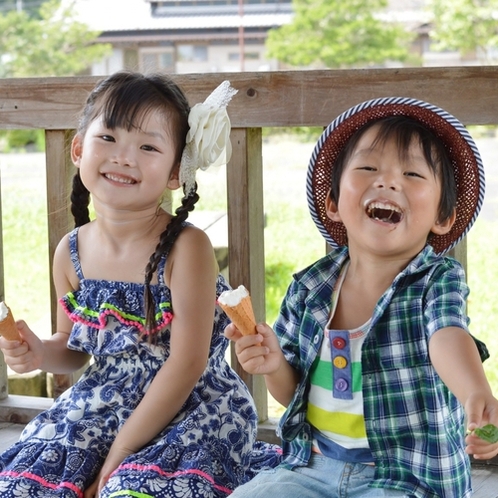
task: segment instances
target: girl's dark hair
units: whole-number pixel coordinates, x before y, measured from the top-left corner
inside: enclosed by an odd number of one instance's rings
[[[122,71],[114,74],[97,84],[88,97],[80,118],[77,133],[83,137],[89,126],[96,118],[101,116],[106,127],[110,129],[123,128],[129,131],[140,127],[145,117],[152,111],[160,111],[169,125],[169,132],[175,147],[175,165],[180,163],[189,127],[188,120],[190,106],[183,92],[168,76],[161,74],[145,74]],[[156,328],[155,302],[149,285],[162,257],[168,255],[190,212],[199,198],[195,189],[188,196],[184,196],[179,207],[161,235],[159,242],[149,260],[145,269],[145,278],[144,303],[146,318],[145,328],[150,340]],[[71,196],[71,209],[76,228],[90,222],[89,208],[90,194],[81,180],[78,170],[73,179],[73,186]]]
[[[331,190],[330,195],[332,200],[337,204],[339,199],[340,182],[344,169],[363,134],[374,125],[379,125],[378,134],[372,146],[385,144],[387,140],[392,138],[396,140],[399,152],[400,160],[406,160],[410,146],[415,139],[420,145],[426,161],[435,175],[441,180],[441,196],[438,208],[438,221],[443,222],[452,216],[457,203],[457,189],[453,166],[447,150],[442,142],[432,131],[417,120],[404,116],[392,116],[370,122],[355,132],[338,156],[332,172]]]

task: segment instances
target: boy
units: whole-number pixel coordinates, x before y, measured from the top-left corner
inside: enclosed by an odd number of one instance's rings
[[[320,137],[310,161],[307,184],[308,201],[312,217],[332,249],[328,255],[294,276],[273,331],[265,324],[258,325],[256,335],[243,337],[232,324],[224,334],[236,342],[235,349],[242,367],[251,374],[263,374],[271,394],[287,408],[278,427],[283,441],[283,463],[275,469],[263,472],[233,493],[233,498],[263,498],[275,493],[286,498],[345,497],[367,497],[468,498],[471,494],[469,453],[484,460],[498,454],[498,446],[464,433],[489,423],[498,424],[498,404],[485,377],[478,348],[468,330],[466,307],[467,287],[463,270],[458,261],[442,256],[463,238],[477,217],[484,194],[484,176],[480,156],[470,135],[454,117],[431,104],[407,98],[382,98],[359,104],[334,120]]]

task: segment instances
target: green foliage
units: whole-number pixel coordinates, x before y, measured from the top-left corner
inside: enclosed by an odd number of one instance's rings
[[[262,134],[263,138],[268,139],[271,137],[283,137],[287,136],[292,140],[296,140],[300,142],[309,142],[316,141],[323,131],[323,127],[307,127],[303,126],[301,127],[270,127],[262,129]]]
[[[90,30],[86,25],[77,21],[75,15],[73,2],[61,4],[60,0],[49,0],[41,5],[39,12],[39,19],[32,17],[25,11],[12,11],[0,16],[0,53],[3,54],[0,59],[0,77],[59,76],[69,76],[77,74],[87,68],[93,62],[102,58],[110,49],[109,45],[93,43],[99,33]]]
[[[456,50],[465,53],[477,50],[479,56],[486,60],[487,48],[498,47],[498,25],[496,17],[498,10],[498,0],[432,0],[431,5],[434,17],[432,37],[436,42],[435,49],[440,50]]]
[[[388,0],[293,0],[294,16],[293,21],[269,32],[266,44],[269,56],[295,66],[308,66],[319,62],[329,68],[341,68],[381,64],[389,60],[402,62],[408,58],[408,49],[412,36],[402,28],[393,24],[387,24],[375,15],[382,12],[387,6]]]
[[[492,424],[488,424],[481,428],[474,429],[474,434],[480,438],[491,444],[495,444],[498,440],[498,428]]]
[[[39,6],[45,0],[28,0],[26,1],[21,1],[21,5],[22,10],[28,13],[32,17],[39,17]],[[19,0],[0,0],[0,13],[4,14],[9,11],[17,10],[19,6]]]
[[[35,151],[44,151],[45,147],[45,137],[44,130],[36,130],[29,129],[25,130],[0,130],[0,137],[1,141],[0,150],[3,152],[9,152],[21,150],[22,151],[29,147]]]

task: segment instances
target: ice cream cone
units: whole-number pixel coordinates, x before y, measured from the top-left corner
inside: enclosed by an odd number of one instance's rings
[[[243,335],[256,334],[256,321],[250,296],[247,291],[243,286],[239,286],[239,288],[232,291],[226,291],[218,298],[218,303],[227,315]]]
[[[0,302],[0,335],[6,339],[10,341],[21,341],[21,337],[17,329],[16,325],[15,320],[9,307],[3,302]]]

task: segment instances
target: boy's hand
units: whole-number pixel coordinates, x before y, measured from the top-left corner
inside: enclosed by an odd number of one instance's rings
[[[16,341],[8,341],[0,336],[0,348],[4,355],[5,361],[10,368],[17,373],[26,373],[40,368],[43,357],[44,347],[42,342],[29,328],[23,320],[18,320],[16,324],[22,338],[22,342]]]
[[[475,429],[483,427],[488,424],[492,424],[498,427],[498,400],[490,395],[483,395],[476,393],[469,397],[465,406],[467,417],[467,430],[471,433],[466,436],[467,449],[466,450],[467,453],[473,455],[474,458],[484,460],[492,458],[498,454],[498,442],[491,443],[479,437],[474,433]]]
[[[264,375],[271,374],[277,371],[285,359],[281,350],[277,337],[271,328],[267,324],[261,323],[256,326],[257,334],[243,336],[233,323],[225,327],[224,336],[235,343],[235,352],[239,362],[244,370],[253,375],[260,374]]]

